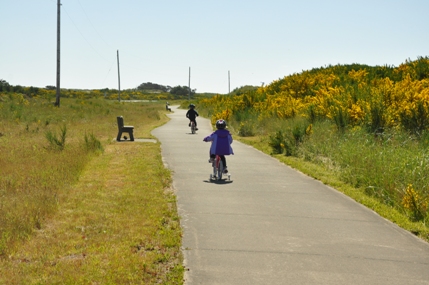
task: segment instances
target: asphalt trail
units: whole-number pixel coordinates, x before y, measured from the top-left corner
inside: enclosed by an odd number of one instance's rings
[[[387,284],[429,284],[429,244],[421,240],[337,191],[305,175],[250,147],[236,141],[232,144],[235,154],[226,158],[232,181],[210,182],[211,166],[208,162],[209,143],[202,142],[203,137],[212,132],[208,119],[197,118],[199,131],[192,136],[185,115],[186,111],[172,106],[171,121],[151,133],[161,141],[163,161],[173,172],[173,183],[178,201],[178,208],[184,233],[183,248],[186,269],[185,284]]]

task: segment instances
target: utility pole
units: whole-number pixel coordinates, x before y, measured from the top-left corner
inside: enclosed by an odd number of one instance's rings
[[[121,98],[120,100],[120,75],[119,60],[119,50],[117,50],[117,58],[118,74],[118,100],[120,103]]]
[[[56,99],[55,106],[60,107],[60,21],[60,9],[61,5],[60,0],[58,0],[57,3],[57,63],[56,82]]]
[[[189,67],[189,77],[188,86],[189,92],[188,97],[188,101],[190,101],[190,97],[191,93],[190,85],[191,73],[191,67]]]
[[[228,94],[230,94],[230,71],[228,71]]]

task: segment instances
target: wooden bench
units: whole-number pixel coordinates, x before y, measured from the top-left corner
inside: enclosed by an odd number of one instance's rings
[[[118,116],[117,118],[118,130],[117,141],[120,141],[121,139],[122,133],[128,133],[130,137],[130,141],[134,141],[134,138],[133,133],[134,127],[132,126],[125,126],[124,124],[124,120],[122,116]]]

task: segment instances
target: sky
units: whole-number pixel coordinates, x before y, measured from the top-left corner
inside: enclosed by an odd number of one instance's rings
[[[117,53],[119,53],[120,90],[135,88],[143,83],[150,82],[171,87],[188,85],[198,93],[216,93],[223,94],[245,85],[261,86],[295,73],[330,65],[359,63],[373,66],[380,65],[398,66],[407,60],[429,55],[429,33],[428,0],[227,0],[61,0],[61,53],[60,88],[81,89],[119,89]],[[57,0],[0,0],[0,78],[12,85],[41,87],[56,86],[57,30]]]

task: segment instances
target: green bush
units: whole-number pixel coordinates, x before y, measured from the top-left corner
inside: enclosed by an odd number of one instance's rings
[[[274,134],[269,137],[269,145],[272,149],[272,153],[275,154],[283,154],[283,153],[287,156],[293,156],[296,150],[296,145],[293,138],[282,131],[280,130]]]
[[[285,138],[285,136],[282,131],[278,130],[274,135],[270,135],[269,140],[269,145],[272,149],[273,154],[279,154],[283,153]]]
[[[53,149],[60,150],[64,150],[65,146],[66,137],[67,133],[67,129],[66,125],[64,125],[61,127],[61,131],[59,136],[51,131],[49,129],[45,134],[45,136],[49,143],[50,143],[50,147]]]
[[[371,106],[369,123],[367,124],[367,128],[370,133],[382,133],[384,130],[387,124],[386,111],[382,104],[375,104]]]
[[[255,135],[254,125],[251,123],[245,123],[241,122],[238,131],[238,135],[242,137],[250,137]]]
[[[98,152],[103,152],[104,150],[103,146],[99,140],[95,137],[93,133],[89,134],[89,136],[86,132],[84,137],[85,147],[87,151]]]
[[[294,138],[295,142],[296,147],[297,146],[304,141],[304,138],[306,134],[306,129],[308,128],[304,125],[302,124],[298,124],[293,127],[292,134]]]
[[[343,110],[340,106],[335,113],[333,118],[338,130],[338,131],[343,132],[345,131],[348,124],[349,119],[347,113],[348,112],[343,111]]]
[[[409,110],[409,112],[405,111],[400,114],[401,123],[405,130],[411,133],[416,135],[421,136],[423,131],[429,129],[429,108],[421,101],[416,102],[416,108]]]

